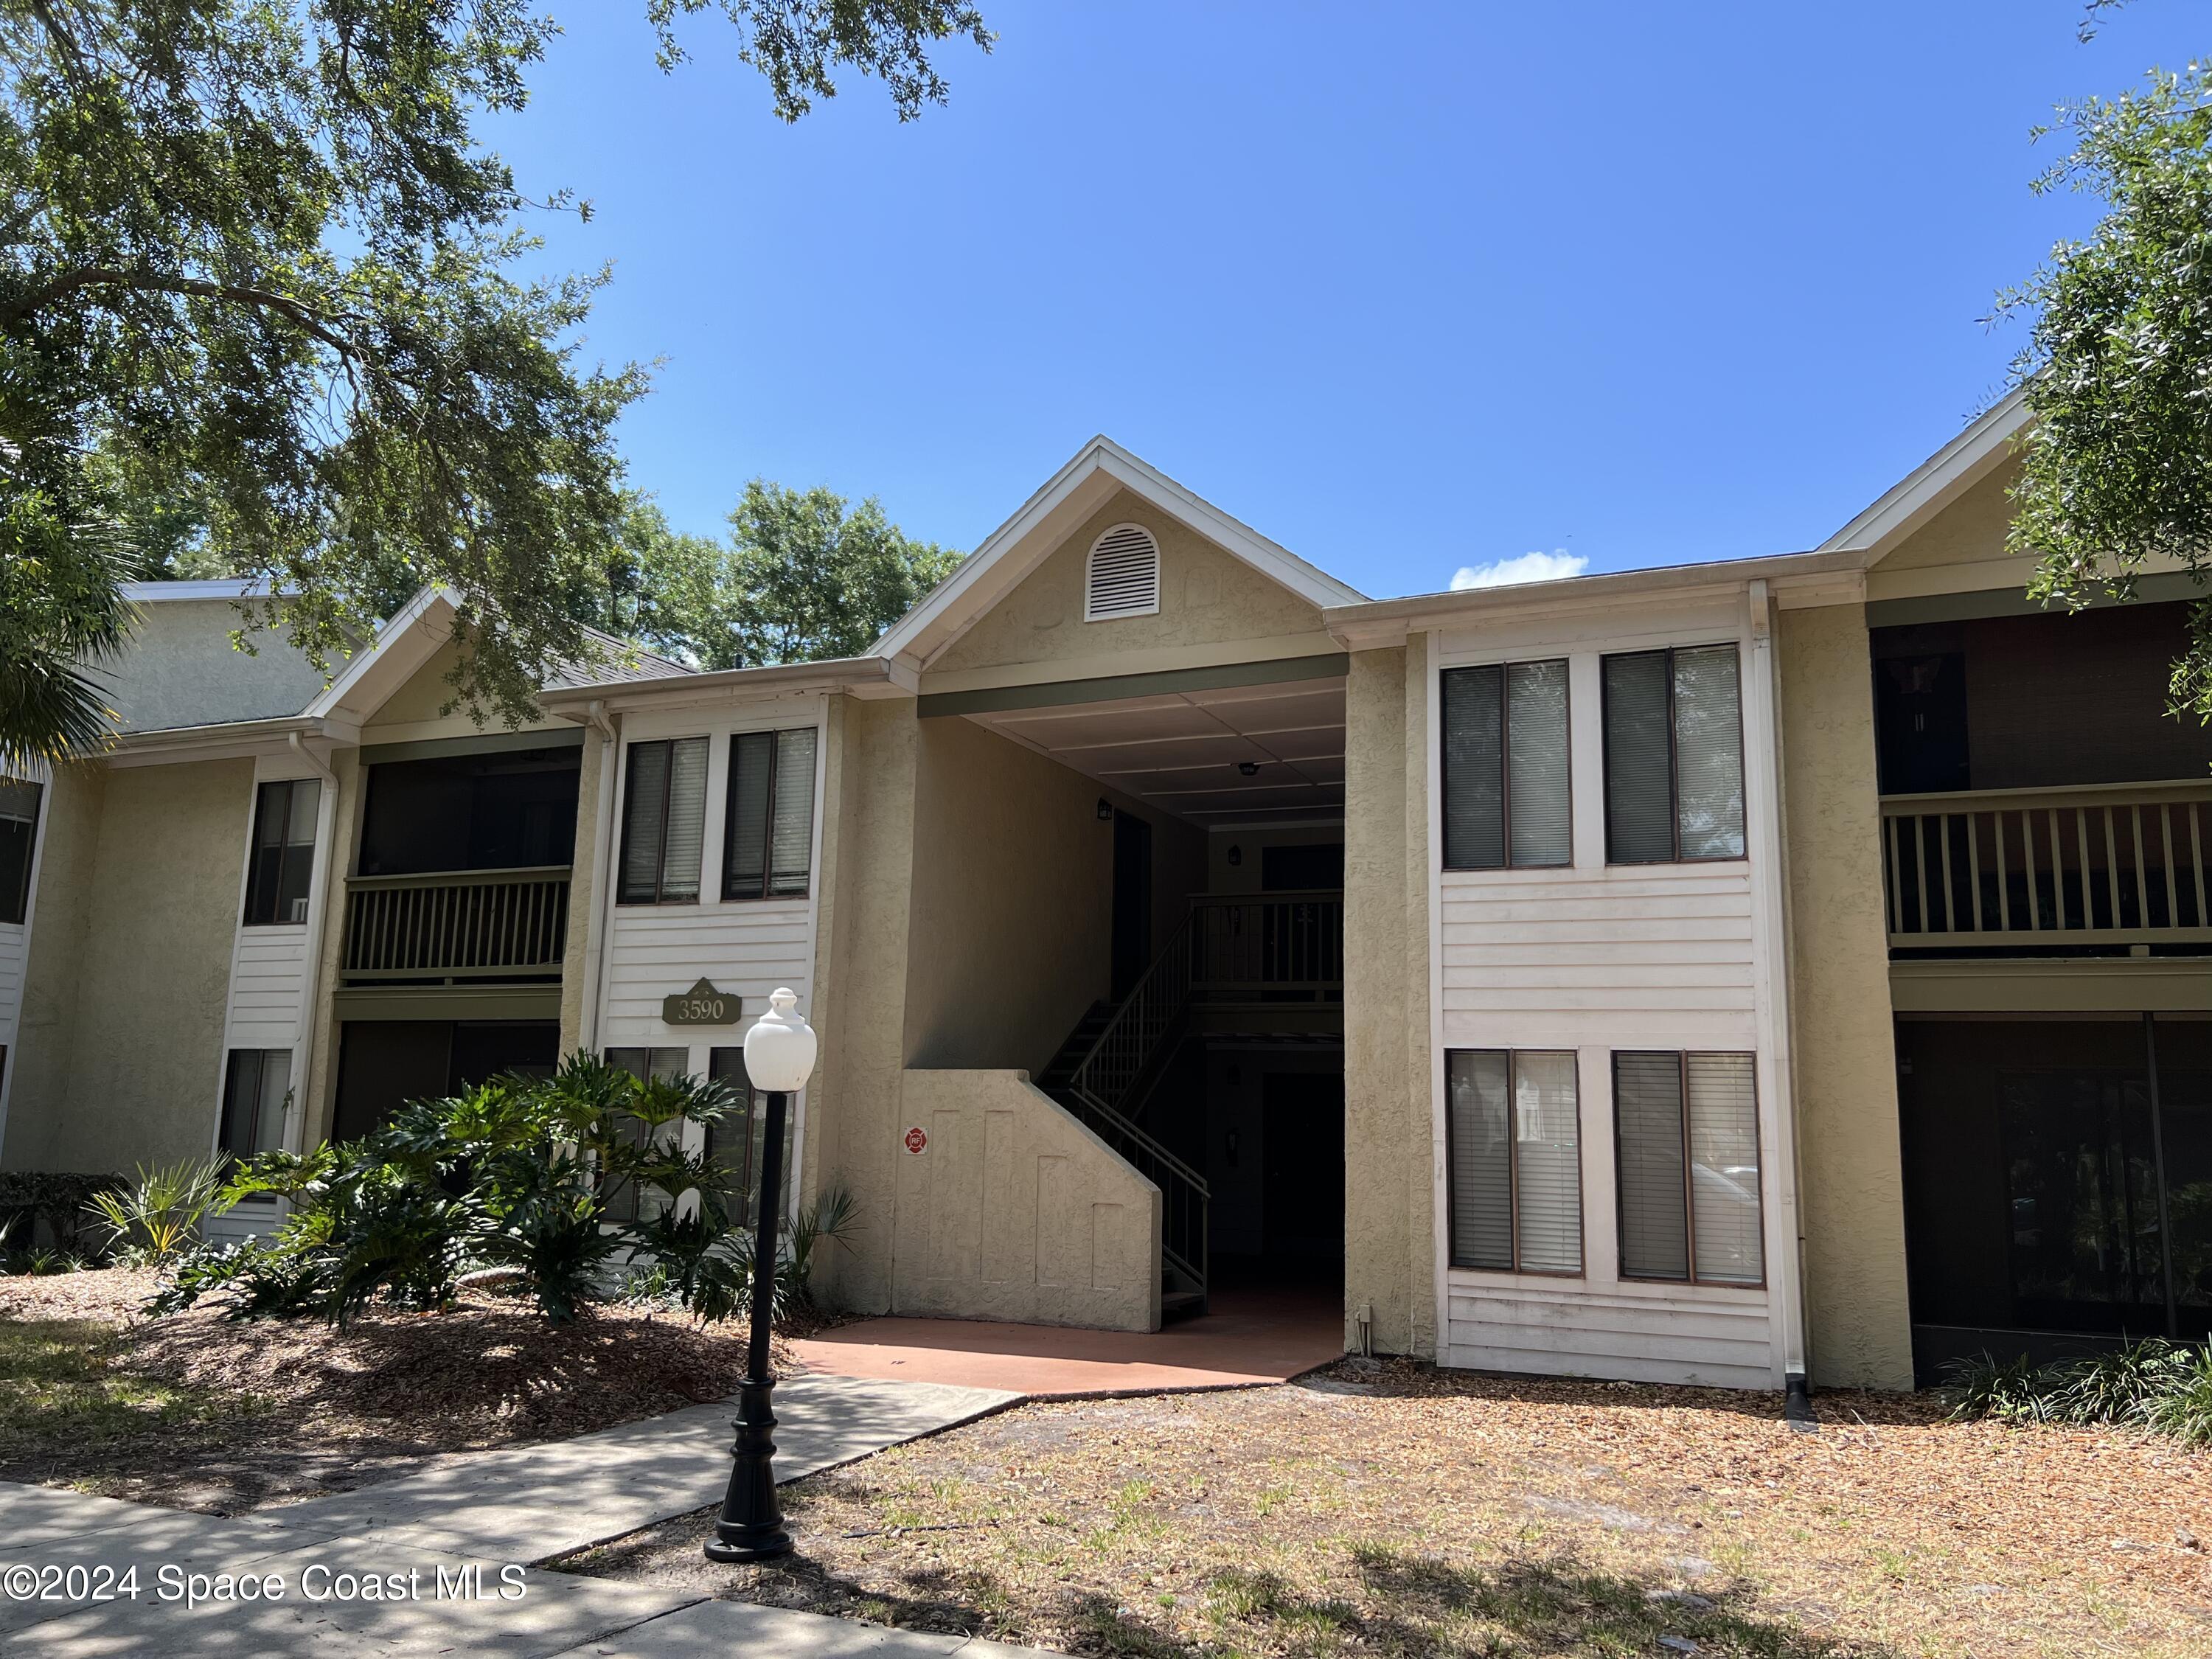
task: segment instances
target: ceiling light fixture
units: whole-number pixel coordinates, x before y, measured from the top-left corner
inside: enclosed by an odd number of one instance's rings
[[[1237,763],[1237,769],[1242,775],[1248,777],[1255,776],[1260,768],[1256,762],[1246,760]]]

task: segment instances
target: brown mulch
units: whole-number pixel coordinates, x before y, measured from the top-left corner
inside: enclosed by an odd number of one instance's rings
[[[1364,1368],[1354,1361],[1299,1384],[1248,1391],[1032,1405],[896,1449],[788,1489],[799,1557],[779,1567],[716,1569],[698,1554],[709,1516],[674,1520],[574,1560],[572,1571],[1090,1654],[1609,1654],[1686,1652],[1812,1659],[2127,1654],[2196,1659],[2212,1650],[2212,1456],[2130,1432],[1947,1423],[1930,1398],[1839,1393],[1818,1396],[1819,1434],[1792,1431],[1774,1395],[1486,1377],[1400,1362]]]
[[[121,1497],[227,1514],[394,1478],[459,1455],[564,1437],[730,1395],[744,1370],[742,1327],[698,1327],[683,1314],[602,1306],[568,1327],[550,1326],[520,1300],[474,1292],[448,1313],[374,1313],[339,1331],[315,1320],[232,1322],[210,1304],[156,1320],[139,1312],[157,1282],[152,1273],[109,1270],[0,1279],[0,1321],[88,1321],[110,1328],[97,1357],[112,1374],[155,1383],[193,1402],[190,1414],[145,1413],[143,1428],[88,1440],[57,1417],[52,1432],[27,1431],[0,1440],[0,1479],[68,1485]],[[793,1368],[781,1337],[775,1355],[780,1374]]]

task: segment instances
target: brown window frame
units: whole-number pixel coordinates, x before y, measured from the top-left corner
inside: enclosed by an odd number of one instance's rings
[[[812,896],[815,792],[821,763],[821,743],[816,726],[761,728],[732,734],[729,738],[723,848],[721,851],[720,899],[726,903],[804,900]],[[797,892],[773,891],[777,874],[774,857],[777,802],[777,785],[785,738],[802,733],[812,740],[814,750],[809,768],[808,844],[805,883]],[[751,891],[735,887],[730,857],[735,840],[740,778],[738,762],[739,745],[745,738],[764,737],[769,739],[766,794],[762,830],[760,890]]]
[[[249,827],[248,865],[241,927],[302,926],[305,921],[277,914],[296,860],[304,860],[307,868],[304,896],[311,903],[317,842],[313,835],[305,843],[280,839],[275,845],[276,858],[272,873],[264,877],[262,830],[272,802],[281,792],[280,836],[289,828],[296,791],[303,787],[314,791],[318,819],[319,816],[321,781],[312,777],[264,781],[256,787],[253,817]],[[265,908],[270,914],[256,914]]]
[[[1601,758],[1606,862],[1608,866],[1650,867],[1675,864],[1741,862],[1749,859],[1749,804],[1745,768],[1743,717],[1745,686],[1741,647],[1738,641],[1724,640],[1644,650],[1601,653],[1599,668]],[[1681,653],[1723,649],[1736,653],[1738,698],[1736,730],[1739,781],[1745,786],[1743,850],[1732,854],[1686,855],[1682,851],[1674,658]],[[1671,851],[1667,858],[1639,859],[1619,857],[1614,851],[1612,809],[1613,800],[1611,682],[1605,665],[1613,660],[1654,656],[1665,658],[1668,829]]]
[[[1616,1249],[1624,1250],[1626,1209],[1620,1158],[1620,1143],[1619,1062],[1622,1054],[1671,1054],[1678,1063],[1681,1106],[1686,1273],[1680,1276],[1629,1272],[1624,1255],[1619,1265],[1619,1278],[1625,1282],[1692,1285],[1704,1288],[1763,1291],[1768,1288],[1770,1252],[1765,1229],[1765,1146],[1759,1121],[1756,1051],[1738,1049],[1675,1050],[1642,1048],[1610,1050],[1608,1071],[1613,1099],[1616,1206]],[[1753,1194],[1756,1204],[1760,1272],[1758,1280],[1700,1278],[1697,1267],[1695,1168],[1692,1141],[1689,1060],[1699,1054],[1749,1058],[1752,1061],[1753,1149],[1759,1160],[1760,1176]]]
[[[1483,1047],[1445,1049],[1446,1244],[1449,1265],[1453,1270],[1565,1279],[1588,1279],[1587,1183],[1580,1116],[1583,1094],[1580,1076],[1580,1050],[1573,1048],[1506,1048]],[[1521,1266],[1519,1159],[1512,1149],[1517,1146],[1517,1061],[1523,1054],[1567,1054],[1572,1062],[1576,1096],[1576,1182],[1577,1250],[1577,1266],[1571,1270]],[[1505,1267],[1460,1261],[1453,1224],[1459,1176],[1451,1120],[1450,1057],[1458,1054],[1504,1054],[1507,1058],[1507,1167],[1509,1183],[1508,1241],[1514,1265]]]

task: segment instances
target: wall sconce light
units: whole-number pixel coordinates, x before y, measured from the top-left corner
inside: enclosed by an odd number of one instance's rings
[[[1237,762],[1237,770],[1243,777],[1255,776],[1259,769],[1258,763],[1249,760]]]
[[[1240,867],[1243,860],[1241,845],[1233,844],[1227,849],[1226,862],[1232,868]]]
[[[1115,815],[1115,809],[1112,805],[1107,799],[1102,797],[1097,799],[1096,805],[1096,817],[1099,822],[1110,822]]]

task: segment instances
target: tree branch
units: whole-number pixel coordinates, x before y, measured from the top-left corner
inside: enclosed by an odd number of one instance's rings
[[[356,343],[312,308],[293,297],[246,286],[106,267],[84,267],[58,276],[11,302],[0,305],[0,332],[9,331],[34,313],[75,293],[94,288],[118,288],[137,292],[155,292],[219,301],[275,313],[349,361],[362,355]]]

